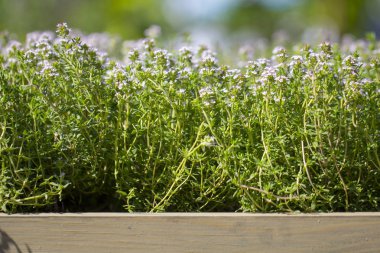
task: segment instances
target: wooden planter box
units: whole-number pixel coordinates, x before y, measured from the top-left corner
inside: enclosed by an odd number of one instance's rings
[[[36,214],[26,215],[20,214],[12,215],[0,214],[0,253],[12,252],[19,253],[32,253],[86,252],[90,253],[119,252],[157,253],[204,252],[232,253],[237,252],[279,252],[283,253],[308,252],[367,252],[380,253],[380,213],[344,213],[322,214],[255,214],[233,213],[173,213],[151,214],[99,213],[69,214]]]

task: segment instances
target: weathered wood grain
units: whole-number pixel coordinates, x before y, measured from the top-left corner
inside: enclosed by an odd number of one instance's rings
[[[135,214],[107,213],[85,213],[79,214],[0,215],[0,253],[11,252],[31,252],[35,253],[86,252],[93,253],[116,252],[161,252],[169,253],[190,252],[198,253],[205,252],[224,252],[228,253],[241,252],[279,252],[283,253],[292,252],[349,252],[362,253],[367,252],[380,253],[380,213],[346,213],[324,214],[253,214],[231,213],[195,213]]]

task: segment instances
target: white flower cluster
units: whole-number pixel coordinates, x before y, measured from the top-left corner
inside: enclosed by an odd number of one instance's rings
[[[155,86],[160,85],[170,87],[179,97],[190,96],[194,99],[199,97],[204,105],[209,106],[222,103],[228,106],[251,97],[264,97],[274,102],[286,101],[292,95],[288,93],[297,84],[299,91],[306,91],[308,86],[320,82],[333,81],[361,94],[370,94],[359,87],[366,87],[371,81],[360,76],[363,71],[371,72],[376,63],[365,64],[362,59],[354,54],[343,55],[341,62],[337,62],[338,58],[333,51],[333,46],[326,42],[314,49],[309,46],[305,46],[295,54],[289,54],[285,47],[275,47],[272,52],[272,57],[253,60],[248,61],[244,66],[236,69],[220,65],[215,53],[202,45],[195,49],[190,46],[184,46],[174,53],[156,47],[154,39],[158,31],[157,27],[152,27],[147,39],[123,42],[118,38],[105,34],[95,34],[85,35],[75,32],[80,37],[73,37],[74,33],[64,23],[57,27],[58,36],[50,32],[36,32],[28,34],[25,45],[15,41],[11,41],[0,50],[6,58],[4,66],[10,66],[19,62],[13,52],[19,50],[24,51],[25,59],[28,64],[33,65],[37,75],[47,78],[62,78],[69,82],[68,72],[74,71],[78,76],[88,74],[80,70],[84,65],[92,65],[95,61],[103,71],[102,77],[103,83],[112,85],[119,90],[137,91],[141,92],[151,85]],[[108,56],[110,47],[114,53],[116,47],[122,47],[122,57],[112,59]],[[64,62],[71,62],[64,68],[60,67]],[[152,92],[158,87],[151,87]],[[317,94],[310,94],[311,98]]]

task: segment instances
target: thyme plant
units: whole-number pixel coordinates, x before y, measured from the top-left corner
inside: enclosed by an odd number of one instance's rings
[[[59,24],[56,33],[35,33],[28,35],[25,44],[2,37],[0,43],[0,205],[3,212],[55,211],[137,211],[150,212],[173,211],[234,211],[255,212],[374,211],[379,210],[380,186],[380,79],[379,43],[373,38],[343,47],[339,44],[301,45],[290,51],[280,47],[275,48],[269,57],[251,60],[238,68],[226,66],[218,62],[217,55],[205,47],[185,47],[170,51],[157,47],[152,39],[139,40],[129,51],[115,59],[85,43],[85,39],[73,36],[66,24]]]

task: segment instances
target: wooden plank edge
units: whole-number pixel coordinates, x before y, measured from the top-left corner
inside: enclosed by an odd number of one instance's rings
[[[12,214],[0,213],[0,218],[10,217],[31,218],[36,217],[40,218],[47,217],[111,217],[130,217],[134,216],[153,217],[251,217],[249,216],[256,217],[307,217],[380,217],[380,212],[347,212],[325,213],[210,213],[183,213],[179,212],[165,213],[126,213],[118,212],[120,213],[110,212],[86,212],[82,213],[20,213]]]

